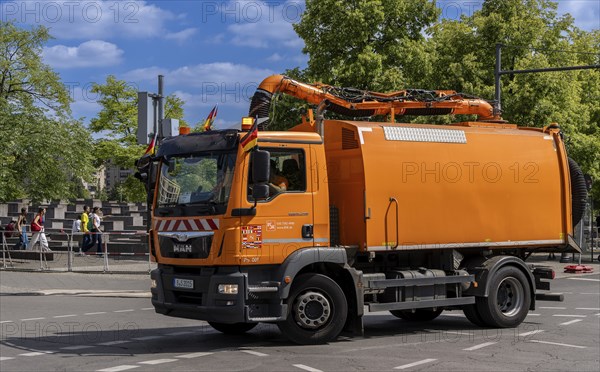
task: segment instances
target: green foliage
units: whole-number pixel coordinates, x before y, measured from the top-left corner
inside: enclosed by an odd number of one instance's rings
[[[5,201],[25,197],[38,201],[45,199],[63,199],[79,196],[79,192],[73,187],[73,183],[80,183],[82,179],[90,180],[93,170],[90,152],[91,136],[81,123],[70,118],[69,105],[70,101],[66,87],[61,83],[58,75],[42,62],[41,57],[42,46],[50,39],[47,29],[40,27],[35,27],[30,30],[19,29],[11,23],[0,22],[0,104],[0,185],[0,200]]]
[[[147,197],[146,192],[142,183],[131,175],[122,182],[117,184],[107,193],[106,198],[109,200],[115,200],[121,202],[125,201],[132,202],[145,202]]]
[[[406,85],[406,73],[411,68],[421,68],[422,62],[416,59],[427,57],[422,51],[424,38],[422,31],[436,20],[440,12],[433,2],[426,0],[353,0],[349,1],[331,0],[306,0],[306,9],[299,23],[294,25],[294,29],[305,42],[304,52],[310,56],[308,64],[309,75],[315,79],[332,85],[349,86],[376,91]]]

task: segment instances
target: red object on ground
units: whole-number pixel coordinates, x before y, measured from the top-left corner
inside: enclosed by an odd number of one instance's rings
[[[593,272],[593,268],[592,266],[582,265],[568,265],[564,267],[564,272],[569,273],[589,273]]]

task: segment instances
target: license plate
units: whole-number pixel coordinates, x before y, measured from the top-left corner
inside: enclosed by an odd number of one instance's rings
[[[185,279],[175,278],[173,280],[173,286],[177,288],[190,289],[194,289],[194,281],[189,279]]]

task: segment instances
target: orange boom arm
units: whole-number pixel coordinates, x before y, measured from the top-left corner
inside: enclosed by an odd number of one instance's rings
[[[324,102],[328,102],[328,110],[342,114],[355,117],[379,115],[429,115],[470,114],[477,115],[480,121],[502,121],[500,114],[495,114],[493,106],[485,100],[473,97],[468,97],[461,93],[449,90],[404,90],[387,93],[365,91],[352,88],[341,88],[319,83],[315,84],[306,84],[282,75],[272,75],[261,82],[252,100],[250,110],[250,116],[267,117],[272,95],[276,93],[284,93],[316,105]]]

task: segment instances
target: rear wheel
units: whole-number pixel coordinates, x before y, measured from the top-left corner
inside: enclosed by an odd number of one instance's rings
[[[288,314],[286,320],[277,324],[282,333],[292,341],[299,344],[318,344],[327,342],[336,338],[342,330],[346,321],[348,311],[346,298],[343,291],[337,283],[328,277],[320,274],[304,274],[299,276],[293,281],[297,284],[293,287],[288,300]]]
[[[506,266],[499,269],[495,274],[492,280],[488,297],[480,297],[476,298],[477,311],[485,323],[490,326],[504,328],[517,326],[524,320],[528,313],[531,301],[531,293],[528,281],[524,273],[516,267],[510,266]]]
[[[426,309],[406,310],[391,310],[390,313],[398,318],[410,321],[422,322],[434,320],[436,318],[442,313],[443,309],[441,308],[424,308]]]
[[[242,334],[254,328],[259,323],[233,323],[233,324],[213,322],[208,322],[214,329],[225,334],[236,335]]]

